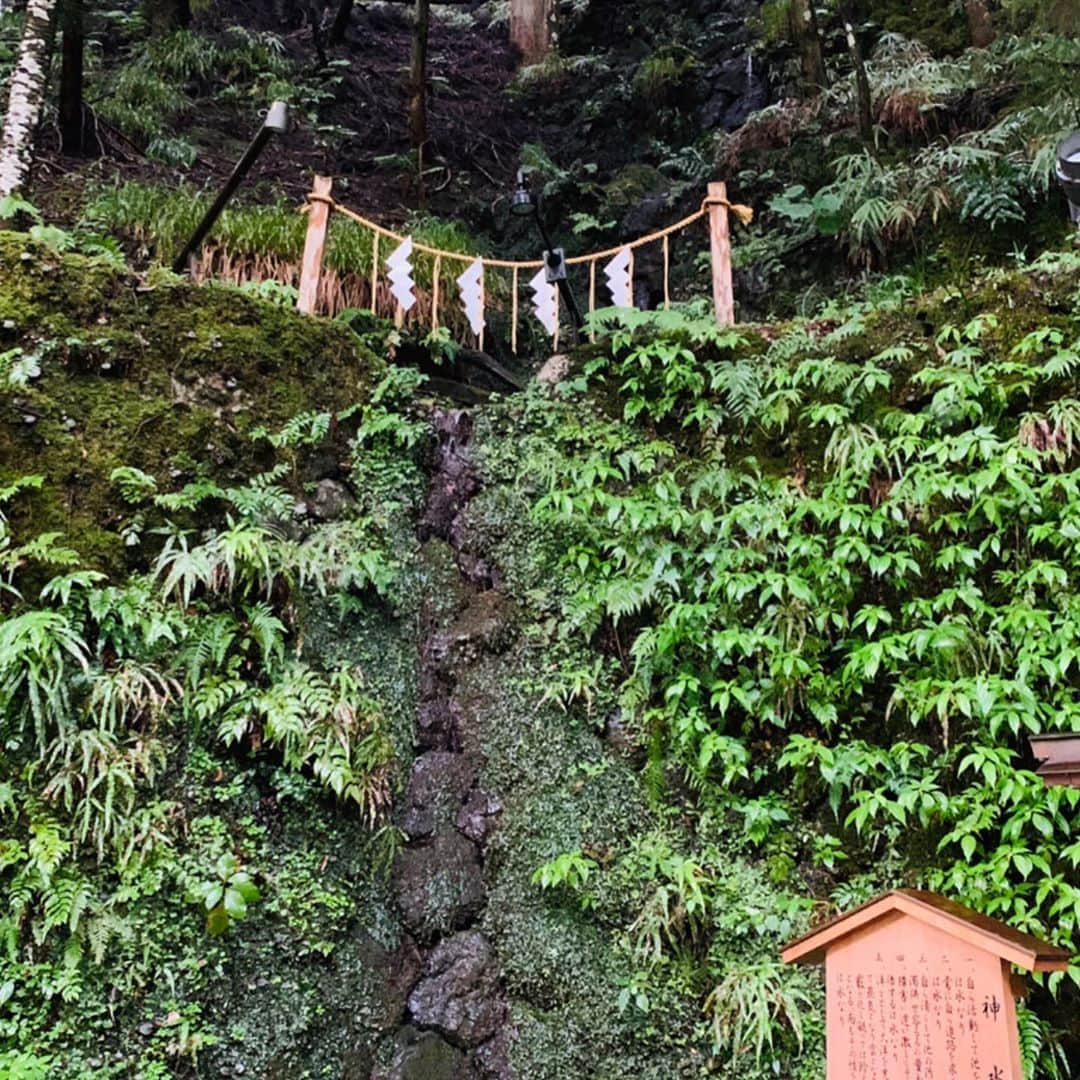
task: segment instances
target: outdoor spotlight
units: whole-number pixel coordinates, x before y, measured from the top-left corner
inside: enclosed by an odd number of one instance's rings
[[[1059,147],[1056,173],[1059,184],[1063,190],[1068,201],[1073,222],[1080,224],[1080,132],[1076,132],[1064,140]]]
[[[526,184],[523,171],[519,170],[517,176],[517,188],[513,196],[511,204],[511,213],[515,216],[523,217],[531,216],[537,212],[537,205],[529,189]]]
[[[221,191],[186,244],[173,263],[173,271],[181,274],[187,267],[189,258],[203,242],[225,207],[272,137],[286,133],[289,126],[289,107],[284,101],[273,101],[259,130],[238,163]]]

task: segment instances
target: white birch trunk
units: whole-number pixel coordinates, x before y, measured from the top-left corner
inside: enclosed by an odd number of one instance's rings
[[[10,82],[9,99],[0,140],[0,198],[20,191],[26,183],[32,159],[34,135],[40,119],[46,92],[52,45],[52,17],[57,0],[28,0],[23,33],[16,62]]]

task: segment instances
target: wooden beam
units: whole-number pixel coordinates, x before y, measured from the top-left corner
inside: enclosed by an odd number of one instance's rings
[[[305,242],[297,307],[302,314],[313,314],[316,306],[331,207],[328,201],[332,188],[332,178],[315,176],[309,210],[308,228]]]
[[[729,216],[726,183],[713,181],[708,188],[708,197],[711,204],[709,216],[714,303],[717,321],[722,326],[732,326],[735,322],[735,313]]]

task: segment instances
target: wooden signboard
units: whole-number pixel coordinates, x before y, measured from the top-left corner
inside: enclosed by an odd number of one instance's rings
[[[1030,743],[1033,754],[1038,762],[1037,774],[1051,786],[1061,786],[1080,787],[1080,735],[1070,734],[1050,734],[1030,737]]]
[[[785,963],[824,963],[826,967],[828,1080],[1022,1080],[1012,964],[1028,971],[1064,971],[1070,958],[1066,952],[936,895],[914,890],[897,890],[839,917],[791,944],[781,954]]]

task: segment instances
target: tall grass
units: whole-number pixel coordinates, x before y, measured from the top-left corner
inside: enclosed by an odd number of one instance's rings
[[[224,211],[195,262],[195,280],[216,279],[238,284],[270,280],[297,286],[308,220],[298,207],[280,199],[267,205],[235,207]],[[100,189],[90,198],[82,222],[97,231],[118,233],[138,245],[142,257],[169,263],[180,252],[211,202],[211,194],[186,184],[172,189],[137,182]],[[384,265],[393,241],[381,237],[379,247],[379,293],[371,297],[373,238],[371,230],[339,214],[333,214],[329,228],[319,309],[332,315],[345,308],[376,308],[381,311],[392,311]],[[460,223],[419,214],[400,229],[418,241],[441,249],[471,255],[481,253],[483,247]],[[434,269],[434,259],[419,254],[414,261],[414,278],[420,303],[413,317],[421,320],[430,318]],[[440,275],[441,323],[457,324],[455,279],[465,264],[445,263]],[[494,307],[508,296],[507,274],[491,274],[487,285],[489,306]]]

